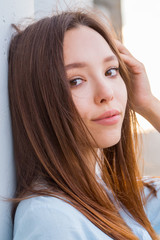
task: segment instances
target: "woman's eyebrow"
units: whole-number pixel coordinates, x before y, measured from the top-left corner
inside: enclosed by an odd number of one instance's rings
[[[104,62],[114,61],[118,61],[117,57],[114,55],[113,55],[106,57],[104,60]]]
[[[65,66],[65,70],[68,70],[74,68],[82,68],[87,66],[87,63],[83,62],[74,62],[76,63],[72,63]]]
[[[87,66],[88,64],[84,62],[77,62],[69,64],[68,63],[65,67],[65,70],[68,70],[74,68],[83,68]],[[115,62],[115,60],[118,61],[117,57],[114,55],[110,55],[112,56],[109,56],[105,58],[104,58],[103,62],[107,62],[112,61],[114,60]]]

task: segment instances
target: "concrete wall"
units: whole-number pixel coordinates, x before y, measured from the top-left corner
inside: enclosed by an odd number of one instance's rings
[[[17,22],[21,18],[24,16],[30,16],[33,12],[33,4],[32,0],[15,0],[9,1],[11,0],[5,0],[0,7],[0,68],[0,239],[7,240],[12,239],[12,232],[11,209],[11,203],[2,201],[3,197],[7,198],[12,197],[14,192],[15,186],[15,179],[13,157],[11,129],[9,110],[8,104],[7,81],[7,60],[8,46],[12,32],[11,23]]]
[[[35,14],[36,18],[40,18],[49,14],[49,15],[55,12],[65,10],[81,8],[85,8],[92,7],[93,5],[93,0],[34,0],[35,12]]]

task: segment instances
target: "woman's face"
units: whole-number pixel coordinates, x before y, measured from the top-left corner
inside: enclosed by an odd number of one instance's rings
[[[107,148],[116,144],[120,140],[122,124],[125,112],[127,97],[127,93],[125,85],[119,73],[119,62],[106,41],[97,31],[85,26],[79,26],[79,27],[66,31],[64,39],[64,60],[67,76],[67,80],[69,83],[74,103],[81,117],[98,145],[93,147]]]

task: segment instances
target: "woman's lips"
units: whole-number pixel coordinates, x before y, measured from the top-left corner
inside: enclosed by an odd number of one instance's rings
[[[111,110],[110,110],[104,113],[95,119],[93,119],[93,121],[99,124],[104,125],[113,125],[117,123],[118,123],[118,120],[119,122],[121,116],[119,111],[117,110],[113,110],[115,109]]]

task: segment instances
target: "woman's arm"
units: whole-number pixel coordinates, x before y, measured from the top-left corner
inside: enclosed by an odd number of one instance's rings
[[[160,178],[152,178],[148,177],[150,178],[144,178],[143,180],[144,182],[148,182],[155,188],[156,192],[156,197],[153,196],[155,195],[150,195],[150,191],[146,186],[144,189],[144,193],[147,200],[146,205],[145,203],[144,209],[148,218],[151,223],[152,226],[157,234],[160,234]]]
[[[132,96],[131,96],[134,108],[134,110],[145,118],[160,132],[160,101],[155,97],[152,94],[148,78],[145,69],[144,65],[132,56],[130,52],[118,41],[116,39],[116,43],[121,57],[127,66],[131,75],[132,87],[133,93],[132,91]]]
[[[142,116],[148,120],[160,133],[160,102],[157,98],[156,99],[153,95],[151,99],[149,102],[148,106],[145,107],[147,108],[142,109],[141,112],[139,112]]]

